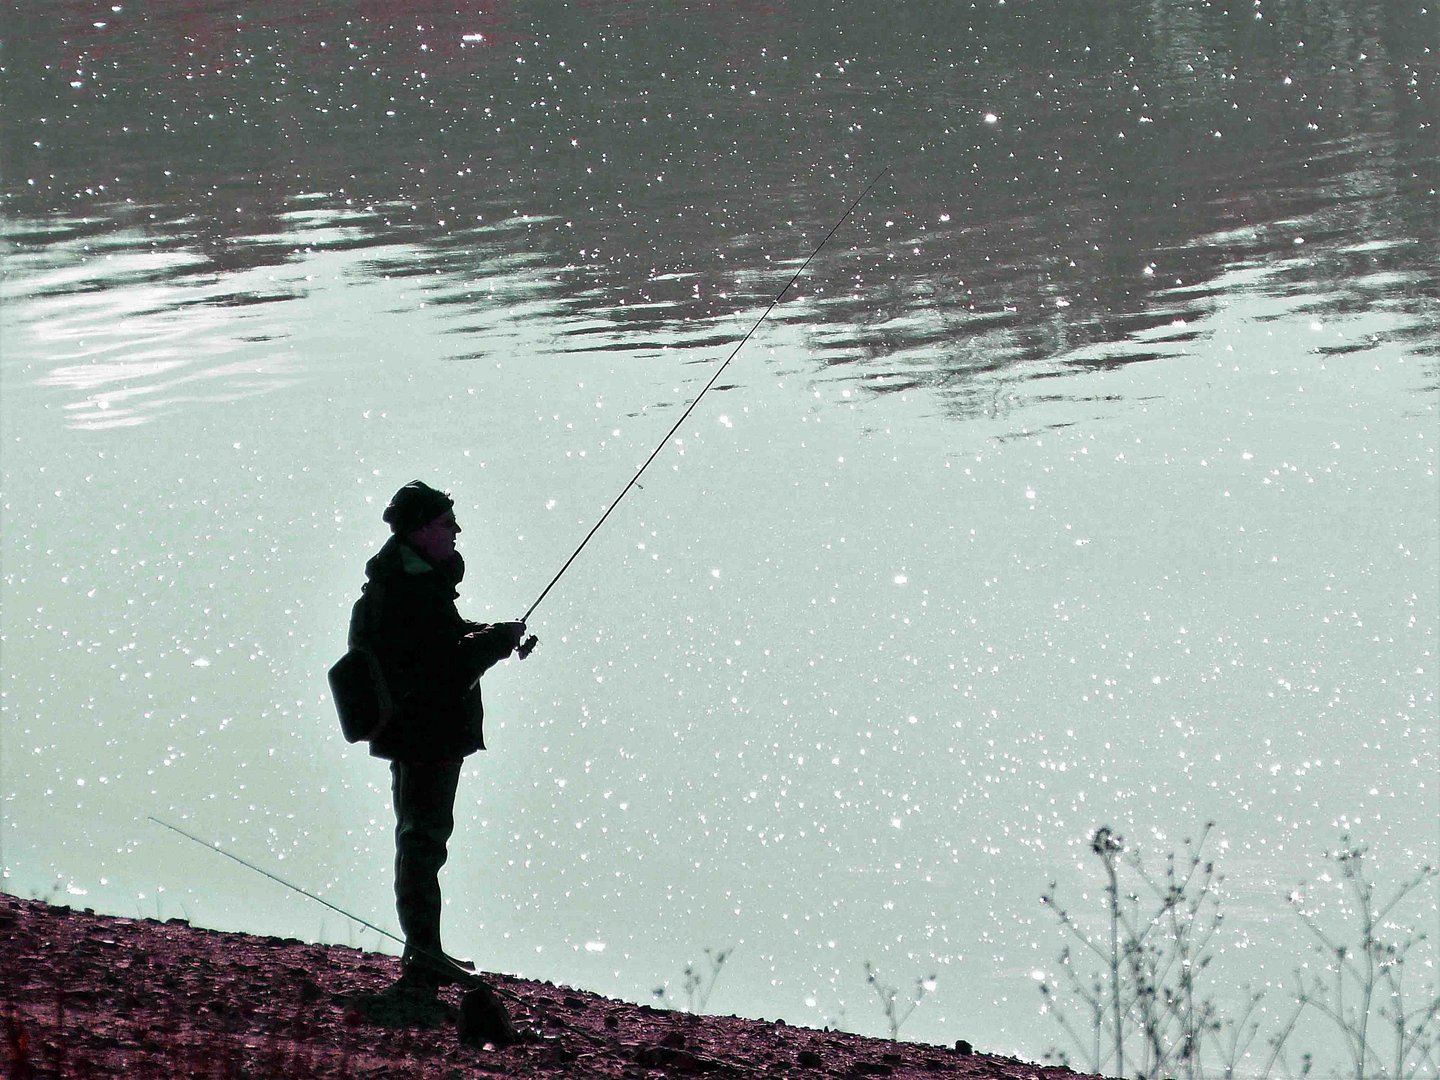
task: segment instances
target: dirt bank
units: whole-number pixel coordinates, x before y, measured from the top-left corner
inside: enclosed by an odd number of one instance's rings
[[[0,895],[0,1073],[14,1080],[64,1077],[267,1079],[281,1078],[647,1077],[701,1075],[717,1077],[962,1077],[1043,1080],[1076,1074],[956,1048],[888,1041],[769,1022],[663,1011],[550,984],[488,974],[522,1032],[522,1041],[505,1048],[464,1045],[457,1033],[459,990],[442,991],[437,1006],[400,1018],[373,1007],[374,999],[400,975],[396,958],[345,947],[198,929],[178,920],[162,922],[111,917]]]

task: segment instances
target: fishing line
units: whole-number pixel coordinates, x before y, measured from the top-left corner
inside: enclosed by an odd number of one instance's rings
[[[407,944],[404,939],[339,907],[332,903],[230,852],[187,831],[148,814],[148,820],[199,844],[288,889],[318,903],[343,916],[403,946]]]
[[[704,387],[685,410],[580,543],[564,564],[519,621],[525,623],[579,555],[627,493],[636,485],[642,475],[663,449],[736,356],[828,242],[840,228],[859,204],[889,171],[888,165],[864,189],[790,278],[782,289],[718,367]],[[527,655],[534,641],[533,637],[522,646],[521,657]]]
[[[445,954],[407,944],[403,938],[340,907],[327,900],[179,827],[148,814],[148,820],[215,852],[264,877],[271,881],[322,905],[338,914],[415,952],[437,960],[446,961]],[[477,972],[472,983],[462,981],[461,985],[468,989],[474,989],[476,984],[519,1005],[533,1014],[537,1013],[545,1017],[547,1021],[588,1040],[595,1045],[603,1045],[603,1040],[561,1017],[548,1014],[517,992],[480,979]]]

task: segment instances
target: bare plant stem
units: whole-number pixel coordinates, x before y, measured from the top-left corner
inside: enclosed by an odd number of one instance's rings
[[[897,1041],[900,1027],[915,1010],[928,991],[933,987],[936,975],[917,979],[911,998],[906,1007],[898,1006],[899,991],[897,987],[880,982],[878,973],[871,963],[867,961],[865,967],[868,982],[875,990],[880,1000],[889,1028],[889,1038],[893,1041]]]
[[[1108,890],[1110,913],[1110,978],[1112,1021],[1114,1032],[1114,1047],[1117,1075],[1124,1076],[1124,1042],[1123,1019],[1120,996],[1119,897],[1118,876],[1113,855],[1108,850],[1101,854],[1109,881]]]
[[[1060,953],[1060,967],[1071,999],[1085,1006],[1085,1022],[1073,1023],[1055,986],[1041,982],[1046,1008],[1076,1049],[1089,1055],[1088,1071],[1143,1080],[1177,1077],[1205,1080],[1207,1048],[1219,1056],[1227,1080],[1243,1065],[1260,1030],[1256,1019],[1262,993],[1251,992],[1236,1017],[1226,1016],[1206,992],[1203,980],[1221,924],[1219,882],[1213,862],[1201,856],[1210,826],[1194,844],[1187,840],[1188,865],[1169,854],[1163,875],[1149,875],[1138,854],[1107,826],[1093,832],[1090,845],[1104,872],[1103,927],[1090,932],[1057,903],[1054,884],[1042,899],[1053,911],[1062,929],[1097,962],[1090,979],[1077,972],[1069,945]],[[1394,915],[1400,903],[1436,873],[1428,866],[1402,884],[1384,903],[1364,870],[1364,849],[1351,846],[1347,836],[1344,849],[1330,857],[1338,864],[1344,896],[1355,909],[1355,938],[1346,941],[1325,931],[1298,891],[1292,898],[1299,919],[1310,931],[1327,963],[1319,976],[1298,976],[1294,1002],[1266,1041],[1270,1050],[1257,1076],[1309,1076],[1316,1063],[1312,1053],[1301,1053],[1297,1072],[1284,1053],[1307,1013],[1322,1019],[1338,1034],[1348,1080],[1440,1080],[1440,994],[1431,987],[1417,1007],[1406,981],[1406,959],[1426,935],[1410,930],[1396,941]],[[1068,1064],[1066,1053],[1053,1049],[1046,1057]]]
[[[1436,874],[1433,868],[1425,867],[1398,887],[1387,903],[1377,903],[1376,890],[1364,869],[1365,847],[1352,845],[1348,836],[1342,838],[1344,848],[1330,857],[1338,864],[1346,890],[1354,897],[1359,922],[1357,942],[1353,946],[1330,935],[1304,905],[1303,893],[1291,898],[1299,920],[1310,930],[1322,955],[1327,959],[1332,979],[1329,987],[1317,980],[1308,991],[1302,982],[1298,997],[1333,1025],[1346,1048],[1354,1080],[1365,1080],[1365,1076],[1397,1080],[1440,1076],[1435,1052],[1440,1043],[1440,995],[1434,995],[1418,1009],[1406,1010],[1403,980],[1406,957],[1426,936],[1415,932],[1399,943],[1381,937],[1394,909],[1411,893]],[[1385,1022],[1393,1041],[1392,1053],[1384,1057],[1372,1042]]]

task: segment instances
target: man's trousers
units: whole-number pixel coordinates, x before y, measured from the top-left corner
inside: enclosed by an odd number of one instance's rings
[[[407,945],[438,953],[441,949],[440,922],[442,897],[437,875],[447,859],[447,844],[454,827],[454,804],[462,762],[457,760],[446,762],[391,762],[392,791],[396,820],[395,891],[399,921]]]

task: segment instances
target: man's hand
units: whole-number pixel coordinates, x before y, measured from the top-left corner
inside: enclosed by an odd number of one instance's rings
[[[505,623],[482,624],[474,623],[466,624],[472,628],[462,636],[460,646],[483,661],[475,677],[494,664],[514,654],[524,639],[527,626],[522,622],[503,622]]]
[[[526,624],[522,622],[505,622],[493,624],[495,629],[501,632],[504,639],[508,642],[510,650],[517,648],[525,637],[526,629]]]

